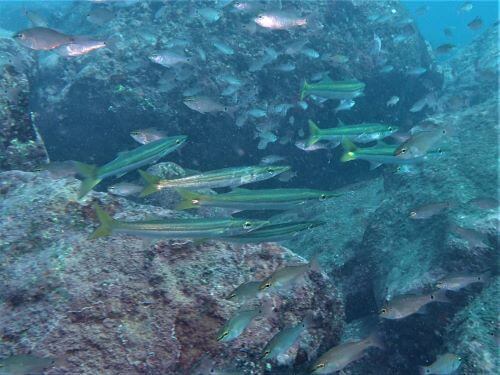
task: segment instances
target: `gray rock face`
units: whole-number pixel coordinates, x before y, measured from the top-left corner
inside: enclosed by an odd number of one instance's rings
[[[214,369],[234,368],[241,374],[262,374],[266,363],[260,360],[261,350],[269,339],[283,326],[296,323],[311,312],[317,324],[303,336],[299,348],[292,350],[288,367],[303,368],[307,360],[338,340],[343,322],[343,306],[335,287],[324,274],[311,273],[289,293],[270,295],[276,311],[273,317],[256,321],[235,341],[220,344],[216,340],[217,331],[240,306],[223,298],[243,281],[262,279],[283,265],[300,263],[304,260],[285,248],[275,245],[236,245],[215,241],[200,244],[189,241],[148,241],[126,236],[117,236],[92,241],[88,239],[96,220],[90,203],[98,202],[117,219],[139,220],[149,216],[175,217],[183,214],[152,206],[143,206],[102,193],[91,192],[82,202],[75,201],[79,185],[76,179],[49,179],[43,173],[5,172],[0,175],[0,210],[2,214],[0,231],[0,357],[23,353],[61,358],[46,374],[90,373],[109,374],[186,374],[202,358],[209,358]]]

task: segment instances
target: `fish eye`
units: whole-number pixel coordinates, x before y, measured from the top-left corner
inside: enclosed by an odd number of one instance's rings
[[[387,313],[387,309],[386,308],[382,308],[380,311],[380,313],[384,314]]]
[[[236,294],[234,293],[230,295],[229,294],[228,299],[230,299],[236,297]]]
[[[400,151],[400,154],[402,154],[406,153],[407,149],[406,148],[402,148]]]
[[[314,367],[316,368],[314,369],[320,369],[325,367],[325,364],[324,363],[320,363]]]
[[[431,294],[430,297],[431,301],[432,300],[435,298],[433,294]]]
[[[178,138],[175,142],[176,144],[180,144],[181,140],[179,139]]]
[[[425,372],[426,374],[430,374],[431,372],[431,370],[430,369],[426,369]]]
[[[258,18],[258,19],[262,19],[263,17],[263,15],[259,15]]]
[[[418,214],[414,211],[413,211],[411,212],[410,213],[410,217],[416,217],[417,215]]]
[[[274,172],[274,169],[270,167],[268,169],[267,167],[267,172],[272,173]]]
[[[266,350],[264,353],[264,357],[268,356],[270,354],[270,350]]]
[[[390,125],[388,128],[389,131],[392,131],[393,129]]]
[[[248,229],[252,227],[252,223],[248,221],[244,223],[243,227],[246,229]]]
[[[322,201],[326,199],[326,194],[321,194],[320,196],[320,200],[322,200]]]

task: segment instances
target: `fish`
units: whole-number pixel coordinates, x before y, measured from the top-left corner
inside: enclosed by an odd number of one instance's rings
[[[261,160],[260,164],[265,165],[270,165],[278,163],[286,160],[286,158],[282,156],[276,155],[268,155],[264,157]]]
[[[465,2],[458,8],[458,12],[460,13],[464,13],[469,12],[473,9],[473,4],[470,2]]]
[[[219,112],[223,112],[231,114],[237,108],[224,105],[220,103],[209,97],[201,96],[196,96],[194,97],[189,97],[184,100],[184,104],[189,108],[203,114],[210,113]]]
[[[22,45],[34,50],[46,50],[44,51],[52,50],[63,45],[76,41],[73,36],[67,35],[52,29],[44,27],[33,27],[35,28],[26,29],[15,33],[12,38]]]
[[[40,357],[32,355],[21,354],[19,355],[13,355],[3,359],[0,359],[0,375],[24,375],[41,374],[51,367],[55,364],[55,359],[47,357]]]
[[[449,375],[454,373],[460,367],[462,359],[458,356],[452,353],[447,353],[442,355],[438,355],[436,360],[431,365],[427,366],[419,366],[419,375],[430,375],[434,374],[441,375]]]
[[[495,209],[497,209],[499,205],[499,201],[497,199],[488,197],[479,197],[470,200],[466,203],[472,205],[478,208],[490,210]]]
[[[137,195],[141,192],[143,187],[140,185],[135,184],[127,182],[121,182],[114,185],[109,186],[107,190],[111,194],[125,197]]]
[[[95,7],[88,13],[86,18],[88,22],[101,26],[112,20],[115,16],[114,12],[111,10],[107,8],[103,7]]]
[[[394,66],[392,65],[386,65],[381,68],[380,68],[379,72],[385,74],[392,72],[394,70]]]
[[[447,202],[442,203],[434,203],[421,206],[411,211],[409,215],[410,218],[419,220],[432,218],[432,217],[441,213],[452,206],[452,204]]]
[[[309,41],[308,39],[304,38],[305,39],[300,39],[295,41],[291,43],[285,48],[284,53],[288,55],[293,56],[299,54],[305,46]]]
[[[387,303],[379,312],[379,316],[385,319],[397,320],[405,318],[418,312],[425,306],[430,303],[435,302],[449,303],[450,301],[446,296],[446,290],[439,290],[428,294],[420,295],[405,295],[396,297]]]
[[[413,113],[419,112],[426,107],[428,103],[427,100],[427,95],[425,96],[413,104],[409,111]]]
[[[455,291],[455,292],[467,287],[468,286],[475,283],[484,283],[488,282],[491,275],[489,271],[479,274],[474,274],[466,273],[458,275],[448,276],[443,278],[436,283],[437,288],[446,290]]]
[[[337,113],[340,111],[349,110],[355,105],[355,101],[351,99],[343,99],[345,100],[341,100],[339,104],[335,109],[335,113]]]
[[[204,21],[209,23],[213,23],[217,21],[222,17],[223,13],[221,10],[207,7],[195,10],[195,14],[196,16],[200,16]]]
[[[107,45],[106,41],[98,40],[74,40],[76,41],[66,44],[64,44],[52,50],[58,54],[58,55],[68,57],[72,57],[84,55],[98,49],[105,48]]]
[[[439,54],[446,54],[450,52],[456,48],[457,47],[453,44],[449,43],[439,45],[436,49],[436,52]]]
[[[466,241],[471,249],[480,248],[486,249],[490,247],[486,244],[487,240],[487,237],[481,233],[472,229],[464,228],[454,224],[450,224],[450,229],[451,233],[452,233]]]
[[[157,128],[144,128],[146,129],[142,129],[136,130],[131,132],[130,135],[134,140],[141,144],[145,144],[150,143],[157,140],[162,139],[167,137],[166,133],[164,131],[156,129]]]
[[[76,166],[76,162],[71,160],[67,161],[60,161],[52,162],[43,165],[38,168],[37,167],[37,171],[45,171],[53,178],[57,179],[62,178],[73,177],[78,174],[78,170]]]
[[[407,70],[406,74],[412,76],[419,76],[427,72],[427,69],[423,67],[415,67],[408,70]]]
[[[146,238],[159,238],[178,239],[187,238],[194,239],[199,238],[203,239],[212,238],[216,238],[248,232],[270,223],[268,221],[260,220],[251,220],[228,218],[193,218],[167,219],[136,221],[122,221],[114,219],[98,205],[94,205],[95,212],[99,220],[100,224],[90,237],[90,239],[95,239],[109,236],[115,234],[123,234]]]
[[[289,170],[290,166],[244,166],[242,167],[233,167],[210,171],[170,180],[165,179],[163,180],[156,176],[151,175],[141,170],[139,171],[144,180],[147,182],[147,185],[141,193],[141,197],[146,196],[166,188],[181,188],[185,189],[192,188],[198,189],[203,188],[212,188],[233,187],[269,179]]]
[[[121,176],[133,170],[156,162],[168,154],[174,151],[184,144],[187,138],[184,134],[177,136],[164,138],[138,147],[130,151],[120,152],[115,159],[100,167],[79,162],[75,162],[79,172],[85,179],[82,181],[78,195],[78,199],[82,198],[94,187],[104,179],[113,176]]]
[[[290,62],[286,63],[285,63],[277,65],[274,69],[275,70],[283,72],[290,72],[295,70],[296,69],[296,65]]]
[[[314,202],[320,202],[341,196],[338,192],[296,188],[286,189],[265,189],[251,190],[238,188],[228,193],[212,195],[206,195],[179,189],[177,191],[183,200],[175,208],[181,210],[203,206],[231,208],[245,210],[272,210],[270,209],[282,210],[291,209],[310,204]]]
[[[387,101],[386,106],[394,106],[399,102],[400,98],[397,96],[393,96]]]
[[[221,74],[216,77],[218,81],[226,83],[233,86],[240,86],[244,83],[243,82],[241,79],[230,73],[224,73],[222,74]]]
[[[148,56],[149,60],[155,63],[165,67],[170,68],[180,64],[191,64],[192,61],[190,57],[170,51],[159,51],[161,52],[154,53]]]
[[[315,151],[325,149],[329,149],[328,144],[320,143],[316,143],[312,145],[308,146],[307,144],[307,140],[300,140],[296,142],[295,141],[295,146],[300,149],[307,152]]]
[[[261,281],[250,281],[242,284],[237,287],[226,296],[225,299],[233,301],[241,302],[245,302],[252,299],[256,298],[259,292],[258,286],[260,285]]]
[[[233,55],[235,52],[233,48],[227,44],[221,41],[216,40],[212,42],[212,45],[220,52],[226,55]]]
[[[437,142],[441,140],[442,137],[448,135],[448,130],[443,127],[417,133],[413,135],[407,140],[400,145],[394,152],[394,155],[398,157],[403,159],[407,159],[421,157],[427,154],[428,151],[432,149]]]
[[[314,256],[309,263],[302,264],[296,265],[286,266],[275,271],[269,276],[263,280],[259,286],[259,291],[266,291],[278,288],[282,288],[294,282],[298,279],[306,274],[311,271],[319,271],[319,265],[318,261],[317,256]]]
[[[300,232],[312,229],[326,224],[326,222],[318,221],[304,221],[302,222],[294,222],[278,224],[266,225],[249,233],[225,237],[222,239],[229,242],[244,243],[278,242],[292,240],[294,236],[298,235]]]
[[[355,145],[347,138],[342,138],[342,146],[345,151],[341,158],[341,162],[348,162],[354,160],[364,160],[369,162],[371,170],[378,168],[381,164],[388,164],[403,165],[420,163],[429,160],[431,156],[438,157],[443,154],[443,150],[439,149],[429,151],[429,155],[408,159],[403,159],[393,156],[397,146],[379,145],[373,147],[359,148]]]
[[[250,116],[256,118],[261,118],[266,116],[267,115],[267,111],[260,108],[254,108],[252,109],[247,111],[246,113]]]
[[[287,352],[298,340],[303,331],[307,329],[311,324],[312,316],[308,316],[301,322],[293,326],[286,327],[282,329],[272,337],[270,341],[266,345],[262,351],[262,359],[270,360],[279,356]]]
[[[337,371],[340,371],[353,362],[363,357],[366,350],[372,347],[376,347],[385,351],[385,347],[381,340],[376,333],[374,333],[366,338],[358,341],[349,341],[338,345],[332,348],[322,355],[315,361],[310,369],[310,374],[331,374]]]
[[[237,311],[235,315],[230,318],[219,331],[217,335],[217,341],[226,342],[231,341],[235,339],[240,336],[243,332],[250,324],[253,320],[259,317],[265,318],[269,317],[272,313],[272,306],[270,303],[266,303],[259,307],[253,309],[245,310],[241,310]]]
[[[334,54],[336,55],[326,57],[326,58],[323,59],[331,62],[335,64],[340,64],[338,65],[346,64],[350,60],[348,56],[340,54]]]
[[[366,85],[362,82],[356,80],[346,81],[334,81],[328,77],[317,83],[309,83],[305,80],[300,93],[300,100],[302,100],[306,97],[312,95],[327,99],[353,99],[362,95]]]
[[[455,28],[453,27],[447,27],[443,29],[443,31],[444,35],[450,38],[454,36],[454,32]]]
[[[483,22],[481,18],[480,17],[476,17],[470,22],[466,25],[472,30],[476,30],[480,29],[483,25]]]
[[[311,48],[304,48],[303,50],[302,48],[301,54],[312,59],[315,59],[320,57],[320,56],[319,52]]]
[[[306,18],[298,16],[293,13],[284,11],[270,11],[268,12],[260,13],[254,18],[254,22],[260,26],[267,29],[276,30],[288,30],[293,28],[307,26],[308,23]]]
[[[363,123],[359,124],[345,125],[339,120],[339,126],[333,128],[321,129],[311,120],[309,120],[309,124],[310,136],[307,143],[308,146],[314,145],[316,142],[324,140],[335,141],[338,145],[343,138],[348,138],[356,142],[365,143],[384,138],[399,130],[396,126],[376,123]]]

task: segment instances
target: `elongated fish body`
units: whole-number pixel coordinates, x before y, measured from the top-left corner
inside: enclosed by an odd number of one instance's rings
[[[95,209],[101,225],[92,234],[91,239],[97,238],[119,233],[141,237],[158,238],[212,238],[248,232],[269,223],[267,221],[228,219],[185,218],[179,219],[154,220],[129,222],[112,219],[107,213],[98,206]]]
[[[303,205],[307,203],[318,202],[340,195],[339,193],[307,189],[267,189],[257,190],[237,189],[229,193],[214,195],[205,195],[183,190],[177,190],[184,200],[175,208],[182,209],[193,208],[203,206],[230,208],[246,210],[260,210],[273,209],[282,210],[295,208]]]
[[[354,80],[352,81],[333,81],[327,78],[317,83],[310,83],[304,82],[301,92],[301,100],[307,96],[312,95],[327,99],[337,99],[341,100],[348,99],[353,99],[362,95],[366,85],[362,82]]]
[[[442,289],[453,291],[458,291],[472,284],[477,283],[484,283],[488,281],[490,277],[490,272],[486,272],[481,274],[466,274],[446,277],[437,282],[436,287]]]
[[[263,359],[271,359],[275,358],[280,355],[287,352],[297,341],[302,332],[306,329],[307,325],[306,320],[294,326],[284,328],[280,331],[268,342],[263,350]]]
[[[313,121],[309,120],[310,137],[308,141],[308,147],[319,141],[333,141],[339,143],[345,138],[348,138],[355,142],[366,143],[384,138],[399,130],[396,126],[374,123],[362,123],[362,124],[339,126],[334,128],[320,129]]]
[[[219,332],[217,336],[217,341],[227,342],[235,339],[240,336],[252,321],[255,318],[263,314],[262,308],[258,308],[254,309],[248,310],[243,310],[236,313],[233,317],[229,319]]]
[[[244,283],[240,285],[227,295],[226,299],[239,302],[243,302],[250,299],[254,298],[258,295],[259,291],[258,287],[261,283],[261,281],[250,281]]]
[[[74,41],[74,37],[64,34],[52,29],[44,27],[33,27],[35,28],[26,29],[18,32],[12,37],[19,43],[33,50],[52,50],[62,45],[70,43]]]
[[[428,366],[419,366],[419,375],[431,375],[433,374],[438,375],[449,375],[454,374],[456,370],[460,367],[462,359],[458,356],[452,353],[446,353],[438,356],[435,362]]]
[[[80,172],[85,178],[81,185],[79,195],[79,199],[86,195],[92,188],[105,178],[113,176],[121,176],[135,169],[154,163],[173,151],[177,149],[186,141],[187,137],[183,135],[178,136],[163,138],[153,142],[148,143],[130,151],[119,153],[115,159],[100,167],[89,165],[82,163],[76,163]]]
[[[304,222],[297,222],[278,224],[262,226],[254,231],[248,233],[226,237],[223,239],[227,241],[239,243],[251,243],[276,242],[290,240],[301,231],[308,230],[325,224],[325,222],[315,221],[308,221]]]
[[[302,264],[289,266],[286,266],[275,271],[268,277],[262,281],[261,285],[259,286],[259,290],[268,290],[271,288],[278,288],[283,287],[295,281],[300,277],[306,274],[311,270],[315,270],[319,268],[317,258],[313,257],[309,263]]]
[[[140,170],[141,175],[148,184],[144,189],[140,196],[146,196],[166,188],[210,188],[233,187],[260,181],[266,180],[289,170],[289,166],[249,166],[245,167],[240,167],[228,168],[197,174],[176,179],[162,180],[155,176],[150,175]]]
[[[330,374],[343,369],[351,363],[361,358],[366,350],[371,347],[377,347],[381,349],[385,349],[383,345],[375,335],[372,335],[362,340],[343,343],[332,348],[321,356],[318,360],[316,360],[311,369],[311,374]]]
[[[428,304],[434,302],[450,302],[445,293],[445,290],[437,290],[439,291],[424,295],[414,295],[400,296],[395,298],[382,308],[379,315],[383,318],[388,319],[401,319],[416,313],[423,307]]]
[[[447,130],[444,128],[437,128],[432,130],[419,132],[411,137],[397,148],[394,153],[394,155],[400,158],[406,159],[425,156],[429,150],[431,150],[436,143],[443,137],[447,134]]]

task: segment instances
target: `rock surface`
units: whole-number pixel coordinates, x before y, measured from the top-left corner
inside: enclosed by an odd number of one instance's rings
[[[131,237],[112,237],[92,241],[88,239],[96,220],[90,203],[98,202],[117,218],[135,220],[151,215],[167,217],[180,214],[153,206],[142,206],[102,193],[92,193],[81,202],[74,200],[80,183],[74,179],[49,180],[44,174],[13,171],[0,174],[0,186],[2,219],[0,228],[0,357],[23,353],[55,357],[63,360],[46,374],[187,374],[200,358],[208,356],[217,368],[236,368],[240,374],[262,374],[266,364],[259,359],[262,348],[280,327],[298,322],[311,312],[317,324],[304,335],[296,358],[291,360],[290,367],[303,368],[308,360],[335,343],[340,336],[344,318],[342,302],[335,288],[325,275],[313,272],[291,292],[271,295],[276,312],[274,317],[256,321],[237,340],[227,343],[218,343],[215,339],[218,330],[239,306],[223,299],[235,286],[252,279],[261,279],[283,265],[300,263],[305,261],[285,248],[273,244],[253,245],[236,245],[215,241],[199,244],[188,241],[163,241],[151,242]]]

